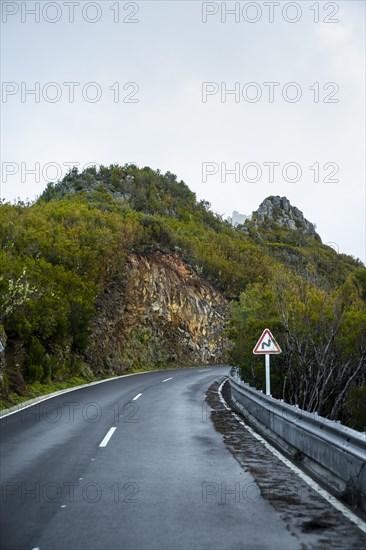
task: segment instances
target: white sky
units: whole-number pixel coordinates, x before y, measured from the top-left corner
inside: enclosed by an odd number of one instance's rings
[[[37,2],[2,2],[2,181],[0,195],[9,200],[19,197],[33,199],[57,173],[56,164],[66,172],[66,164],[130,162],[175,173],[201,198],[211,202],[213,210],[228,217],[235,210],[249,215],[267,195],[285,195],[315,224],[324,242],[365,261],[365,118],[364,87],[365,3],[361,1],[320,2],[232,2],[170,1],[119,2],[106,0],[102,2],[38,2],[40,22],[24,10],[37,8]],[[302,171],[299,181],[292,182],[283,177],[283,167],[290,162],[297,163]],[[302,95],[298,102],[290,102],[281,96],[288,82],[295,82]],[[242,173],[248,163],[257,163],[263,171],[257,182],[245,180]],[[135,103],[122,102],[134,87],[123,88],[129,81],[139,85]],[[38,81],[41,91],[38,104],[33,95],[21,96],[21,90],[34,88]],[[215,83],[210,89],[218,92],[202,100],[203,82]],[[83,95],[92,100],[96,87],[86,85],[96,82],[102,95],[98,102],[87,102]],[[241,96],[228,95],[222,102],[220,91],[235,88],[235,82]],[[69,102],[69,89],[64,82],[76,82],[74,103]],[[120,86],[120,102],[114,102],[114,92],[108,88],[118,82]],[[236,4],[240,11],[223,21],[224,8],[233,9]],[[223,176],[222,163],[227,169],[240,168],[240,174]],[[276,82],[274,101],[269,101],[268,82]],[[333,162],[340,168],[333,181],[323,181],[332,174],[334,164],[323,166]],[[268,162],[279,163],[270,182]],[[208,168],[217,173],[203,177],[203,163],[210,163]],[[314,102],[315,82],[319,83],[320,102]],[[259,102],[249,102],[256,90],[263,94]],[[287,179],[296,177],[295,168],[289,168]],[[315,180],[315,163],[319,163],[319,183]],[[216,11],[202,23],[204,11]],[[247,171],[248,179],[255,179],[254,167]],[[61,95],[59,101],[51,102],[57,90]],[[288,87],[288,97],[293,98],[296,90]],[[26,171],[37,166],[37,176]],[[114,22],[118,6],[121,21]],[[69,23],[72,7],[74,11],[74,23]],[[339,102],[324,103],[326,96]],[[135,23],[122,22],[124,18],[135,19]],[[268,22],[273,8],[273,22]],[[286,19],[300,19],[290,24]],[[256,86],[246,87],[252,81]]]

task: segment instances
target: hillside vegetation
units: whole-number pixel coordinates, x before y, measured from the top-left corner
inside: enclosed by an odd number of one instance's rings
[[[131,257],[147,257],[153,253],[179,256],[205,285],[211,285],[226,300],[232,301],[232,315],[227,320],[226,335],[232,342],[231,361],[240,366],[245,379],[258,387],[263,387],[263,364],[250,353],[261,331],[268,325],[281,343],[284,353],[273,362],[273,394],[303,407],[349,423],[359,429],[364,429],[366,422],[366,335],[366,271],[360,262],[323,245],[318,235],[308,234],[299,221],[295,228],[286,227],[273,217],[254,218],[236,229],[212,212],[208,203],[196,200],[195,194],[173,174],[128,165],[92,168],[80,173],[74,168],[60,183],[50,185],[33,205],[3,203],[0,208],[0,337],[6,345],[6,363],[2,386],[3,399],[9,399],[11,390],[25,395],[32,384],[49,384],[82,375],[101,376],[104,371],[94,372],[87,353],[93,323],[97,317],[100,300],[114,289],[122,292],[126,284]],[[132,348],[142,368],[146,351],[140,337],[139,346]],[[163,358],[158,366],[165,367]]]

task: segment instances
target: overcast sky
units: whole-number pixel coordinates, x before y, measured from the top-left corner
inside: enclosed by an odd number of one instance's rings
[[[32,199],[42,191],[48,181],[61,176],[69,165],[124,163],[128,162],[172,172],[185,181],[198,197],[209,201],[214,211],[228,217],[235,210],[249,215],[267,195],[285,195],[315,225],[324,243],[330,243],[341,252],[354,255],[365,262],[365,126],[364,85],[365,3],[361,1],[315,2],[232,2],[168,1],[120,2],[107,0],[102,2],[2,2],[2,172],[1,197],[11,200],[18,197]]]

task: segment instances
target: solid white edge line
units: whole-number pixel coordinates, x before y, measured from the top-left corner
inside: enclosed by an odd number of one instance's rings
[[[155,370],[145,371],[137,373],[133,373],[110,378],[81,385],[71,388],[63,390],[58,391],[48,395],[45,397],[40,399],[36,398],[33,402],[23,406],[20,403],[17,409],[1,415],[1,410],[0,413],[0,420],[9,416],[20,412],[24,410],[37,404],[53,398],[63,394],[82,389],[107,382],[127,377],[135,376],[155,372],[161,372],[161,369],[157,369]]]
[[[169,381],[169,380],[173,379],[173,377],[169,377],[171,378],[168,378],[162,381],[162,383]]]
[[[291,462],[269,443],[242,420],[242,418],[231,409],[227,404],[222,395],[222,388],[228,379],[227,377],[221,384],[218,390],[218,393],[220,400],[227,410],[230,411],[240,424],[254,437],[259,441],[275,456],[280,460],[304,481],[314,490],[335,508],[342,513],[345,517],[351,521],[362,531],[366,534],[366,523],[356,515],[340,501],[300,469]]]
[[[132,400],[133,401],[137,400],[142,394],[143,393],[140,393],[136,395]]]
[[[99,446],[100,447],[106,447],[109,441],[116,429],[116,427],[111,427],[101,442]]]

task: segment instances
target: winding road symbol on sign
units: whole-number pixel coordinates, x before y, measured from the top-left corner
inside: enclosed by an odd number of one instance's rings
[[[282,351],[269,329],[265,329],[262,334],[253,350],[253,354],[278,354]]]

